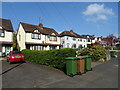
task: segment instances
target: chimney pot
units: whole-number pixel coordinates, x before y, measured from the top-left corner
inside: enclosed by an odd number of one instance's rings
[[[39,23],[39,27],[42,28],[43,28],[43,24],[41,23]]]

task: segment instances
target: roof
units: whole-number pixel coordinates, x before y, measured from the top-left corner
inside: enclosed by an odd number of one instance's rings
[[[59,35],[62,36],[68,36],[75,37],[75,35],[71,34],[70,31],[64,31]]]
[[[50,35],[53,33],[57,34],[56,35],[56,36],[60,36],[59,35],[55,30],[51,28],[43,27],[42,28],[38,25],[35,25],[21,22],[20,23],[23,27],[26,32],[32,32],[37,29],[38,30],[43,34]]]
[[[85,38],[87,38],[87,36],[89,36],[90,39],[95,39],[95,36],[94,35],[81,35]]]
[[[2,45],[12,45],[14,43],[12,42],[1,42],[0,40],[0,43],[2,43]]]
[[[80,38],[84,38],[84,37],[76,33],[72,30],[68,31],[64,31],[59,35],[62,36],[68,36]]]
[[[14,31],[13,28],[11,21],[12,20],[6,19],[1,19],[0,17],[0,27],[1,25],[4,29],[4,30],[12,32]]]
[[[46,45],[55,46],[63,46],[61,44],[57,44],[45,43],[44,44],[40,43],[35,43],[27,42],[24,44],[35,45],[39,45],[48,46]]]

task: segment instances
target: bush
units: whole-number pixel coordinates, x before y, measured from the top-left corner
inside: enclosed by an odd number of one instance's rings
[[[97,61],[103,58],[106,59],[106,52],[105,48],[104,48],[100,45],[94,45],[96,46],[92,46],[89,51],[91,53],[89,54],[93,56],[93,60]]]
[[[83,50],[79,50],[77,53],[78,57],[79,56],[89,55],[89,50],[87,49],[81,49]]]
[[[117,50],[120,50],[120,44],[117,44],[116,47]]]
[[[77,54],[78,56],[91,55],[94,61],[98,61],[99,59],[106,58],[106,50],[100,45],[96,45],[92,46],[88,49],[83,49],[78,51]]]
[[[41,51],[27,50],[28,49],[22,50],[22,52],[25,56],[26,60],[28,60],[42,65],[46,65],[52,67],[57,68],[61,70],[63,70],[65,67],[65,58],[68,57],[75,57],[76,53],[76,50],[69,48],[66,48],[62,49],[58,49],[45,51]]]
[[[110,46],[106,46],[105,49],[107,50],[111,50],[111,47]]]

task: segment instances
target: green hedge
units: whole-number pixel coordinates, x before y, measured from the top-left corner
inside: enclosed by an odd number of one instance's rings
[[[40,64],[45,65],[56,68],[63,70],[65,67],[65,58],[68,57],[75,57],[76,53],[76,50],[69,48],[66,48],[62,49],[57,49],[53,50],[41,51],[27,50],[28,49],[22,50],[22,52],[25,56],[26,60],[27,60]]]

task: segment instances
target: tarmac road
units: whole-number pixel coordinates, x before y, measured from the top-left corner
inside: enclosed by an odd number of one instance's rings
[[[3,71],[2,78],[3,88],[117,88],[118,86],[118,57],[107,62],[98,65],[93,68],[93,71],[90,71],[85,74],[81,75],[77,75],[73,77],[70,77],[64,74],[63,72],[53,68],[50,68],[46,66],[40,65],[30,62],[19,64],[20,63],[14,64],[10,64],[4,60],[3,62],[2,60],[3,66]]]

